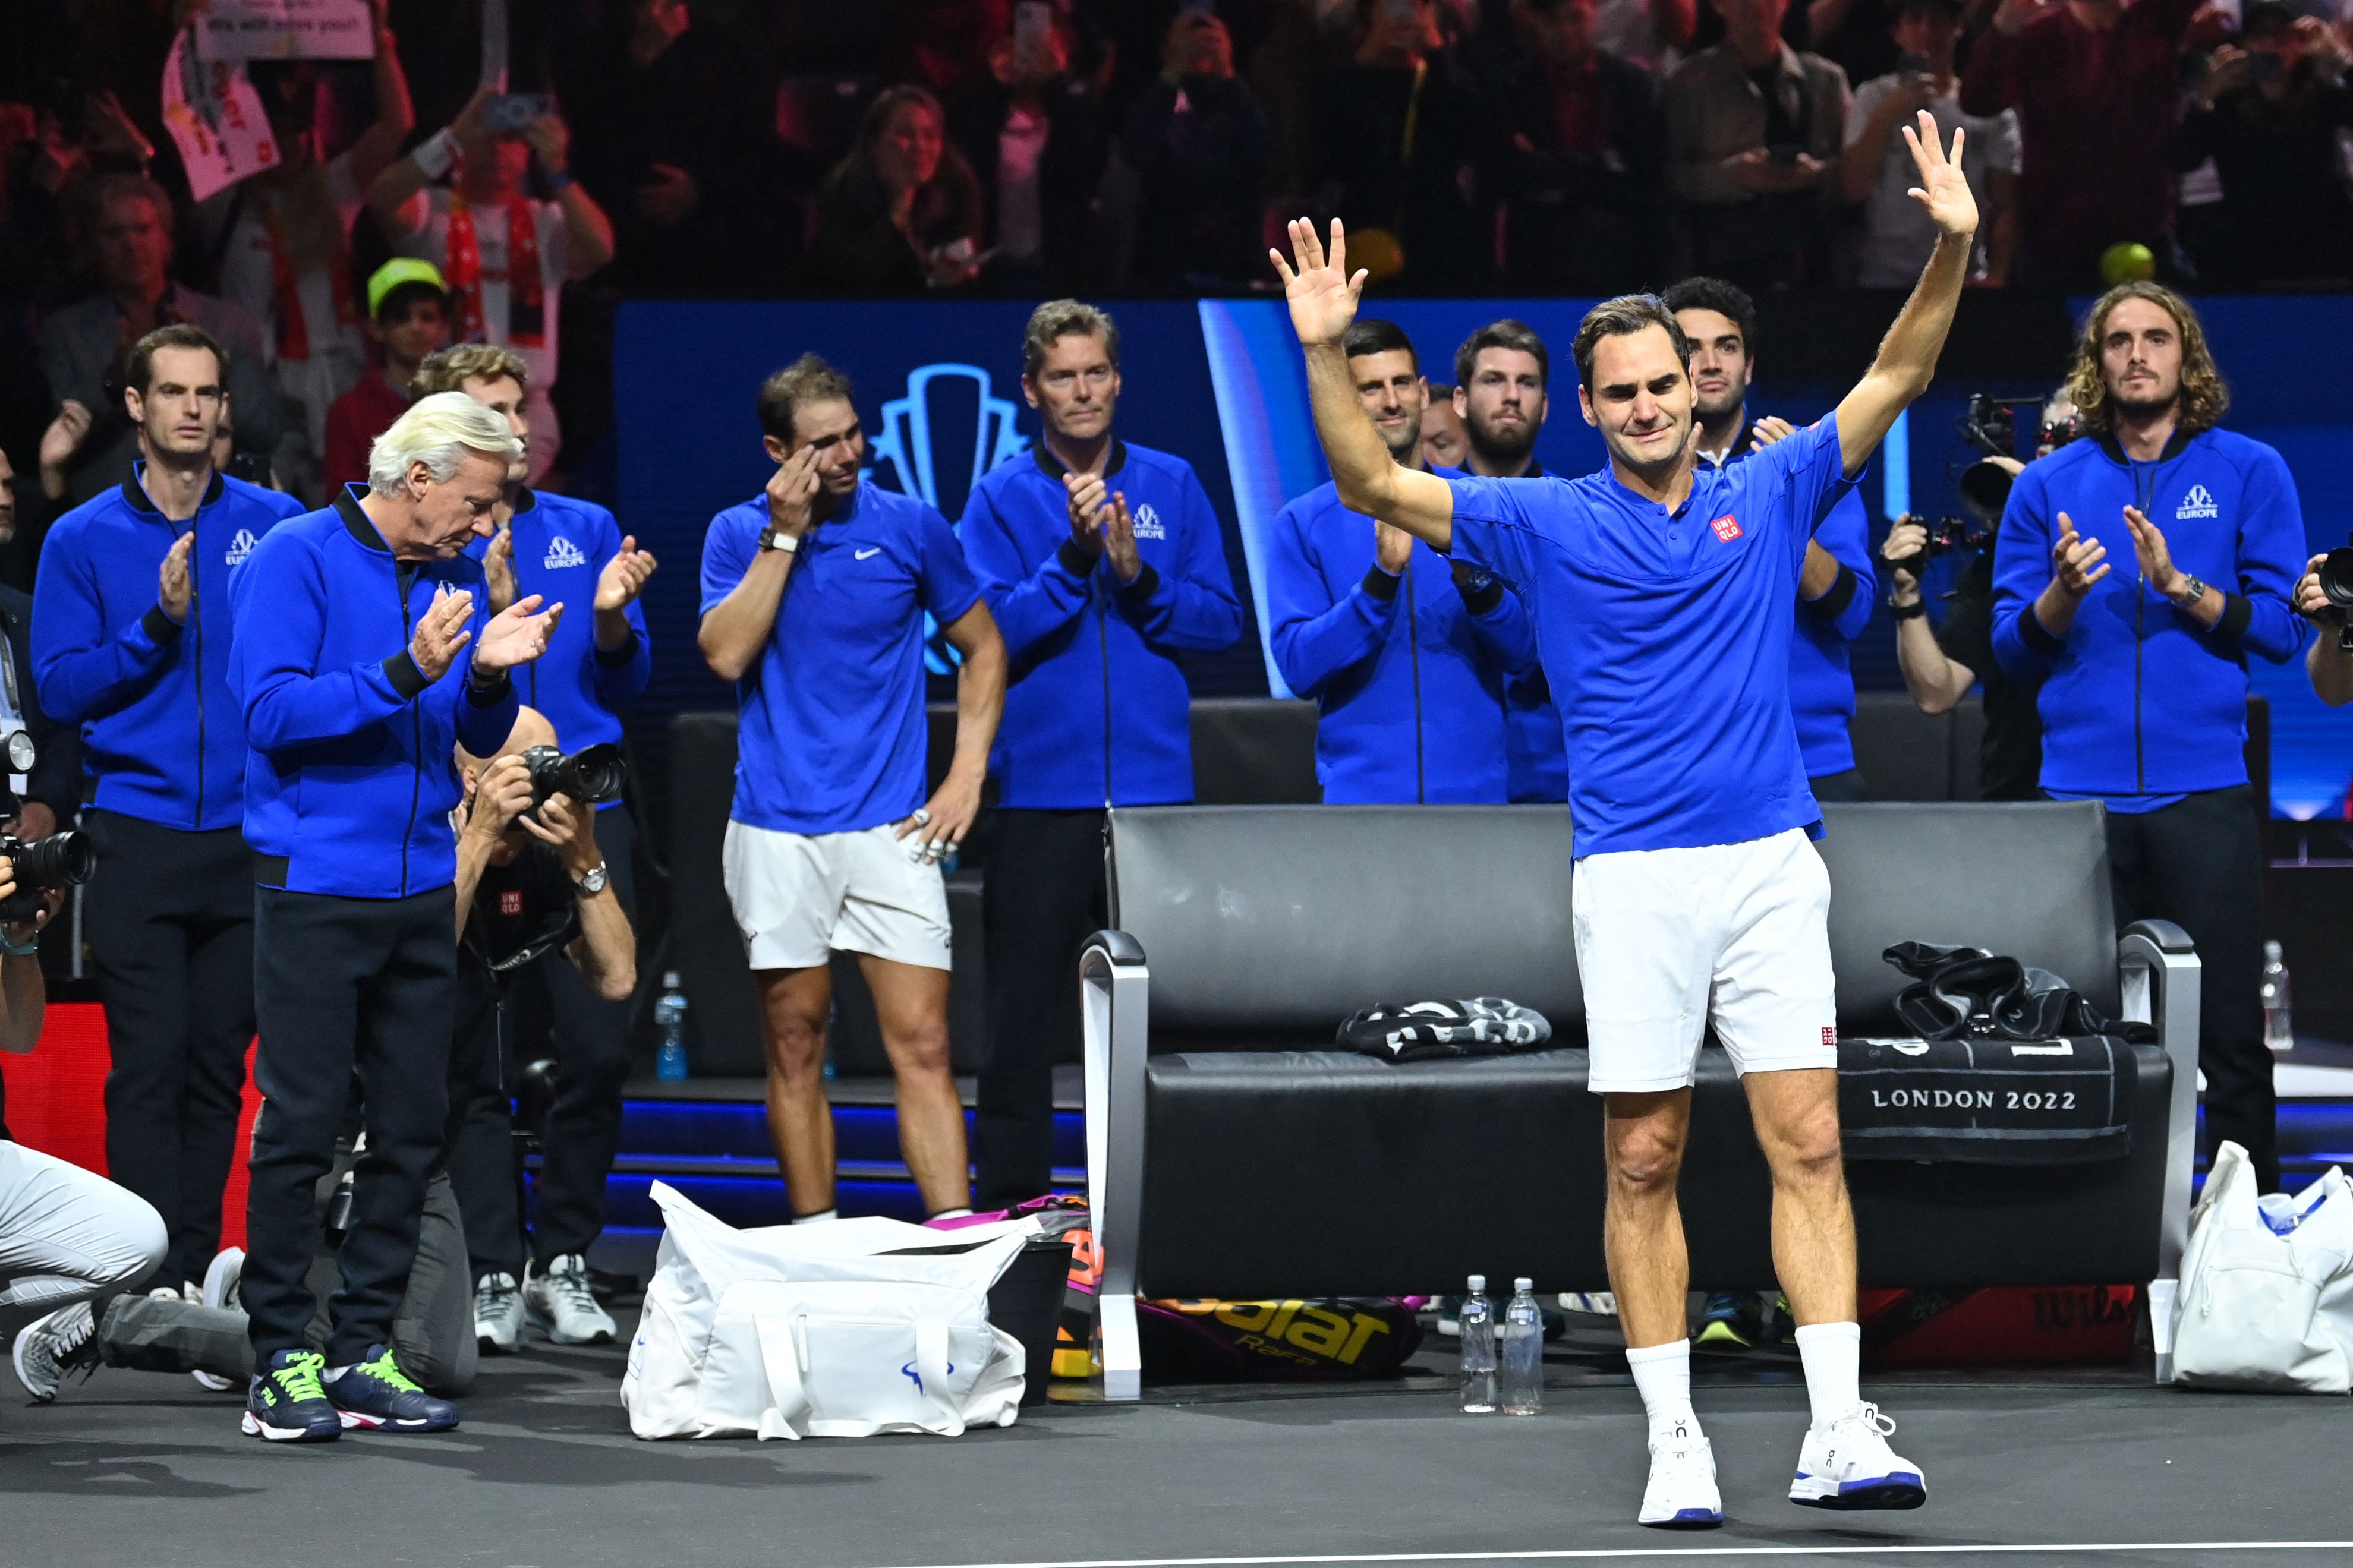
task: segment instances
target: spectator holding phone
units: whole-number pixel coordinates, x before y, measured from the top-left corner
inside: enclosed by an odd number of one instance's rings
[[[1224,22],[1212,13],[1187,5],[1173,18],[1163,41],[1159,75],[1129,104],[1119,139],[1120,158],[1135,177],[1138,212],[1148,216],[1148,240],[1134,244],[1129,269],[1137,284],[1212,283],[1254,279],[1260,267],[1261,184],[1276,147],[1271,123],[1256,91],[1235,75],[1232,43]]]
[[[965,286],[978,275],[983,209],[979,186],[963,155],[945,142],[945,114],[937,97],[924,88],[907,85],[889,89],[877,97],[861,121],[855,150],[829,174],[815,203],[810,259],[817,282],[832,289],[870,294],[915,294]]]
[[[1788,0],[1709,0],[1725,25],[1725,41],[1689,57],[1667,79],[1663,94],[1671,189],[1683,206],[1676,245],[1680,272],[1711,274],[1753,289],[1827,283],[1831,222],[1844,197],[1833,170],[1841,144],[1849,95],[1843,72],[1826,59],[1794,50],[1780,37]]]
[[[2196,164],[2211,156],[2221,186],[2221,223],[2213,227],[2213,243],[2198,252],[2201,280],[2231,288],[2353,276],[2353,210],[2340,170],[2339,134],[2353,124],[2353,88],[2342,79],[2353,58],[2326,23],[2310,16],[2300,16],[2279,0],[2264,0],[2247,10],[2238,46],[2224,45],[2214,52],[2208,73],[2186,110],[2177,147],[2177,164]]]
[[[1990,117],[1964,114],[1958,101],[1955,53],[1962,18],[1961,0],[1901,0],[1891,31],[1901,52],[1895,70],[1860,84],[1847,112],[1840,178],[1846,198],[1863,205],[1864,227],[1859,247],[1858,282],[1864,288],[1911,289],[1936,244],[1935,226],[1908,193],[1917,176],[1897,131],[1926,109],[1942,125],[1957,125],[1966,132],[1961,165],[1982,213],[1978,255],[1972,259],[1971,282],[1996,288],[2008,284],[2017,243],[2016,182],[2020,161],[2017,115],[2008,108]]]
[[[544,478],[562,447],[551,391],[557,381],[560,298],[564,283],[587,279],[614,258],[613,228],[604,211],[569,173],[569,131],[547,99],[533,95],[494,95],[485,89],[476,93],[452,123],[385,168],[368,187],[367,203],[397,250],[436,265],[456,300],[459,341],[489,342],[514,350],[531,369],[531,482]],[[529,197],[523,184],[535,163],[553,200]],[[434,184],[455,172],[454,184]]]
[[[989,211],[992,284],[1004,289],[1056,293],[1075,289],[1086,264],[1093,210],[1109,146],[1110,120],[1097,82],[1071,70],[1071,31],[1047,0],[1016,0],[1008,31],[990,47],[987,77],[967,84],[949,103],[951,135],[980,178]]]

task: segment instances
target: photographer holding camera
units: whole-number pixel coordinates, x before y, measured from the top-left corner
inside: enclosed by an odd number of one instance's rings
[[[2193,310],[2168,289],[2140,281],[2114,288],[2093,307],[2079,342],[2068,388],[2090,437],[2024,468],[2012,489],[1996,546],[1994,652],[2013,679],[2042,679],[2042,791],[2051,797],[2105,801],[2116,925],[2155,917],[2178,922],[2194,941],[2203,970],[2200,1043],[2209,1140],[2233,1140],[2249,1151],[2265,1192],[2278,1187],[2272,1057],[2264,1042],[2260,996],[2263,921],[2260,829],[2244,757],[2248,656],[2283,662],[2298,650],[2305,631],[2290,603],[2306,539],[2295,487],[2283,458],[2268,446],[2214,427],[2229,399]]]
[[[202,329],[181,323],[148,332],[129,352],[123,401],[144,458],[121,483],[60,517],[45,538],[35,595],[33,664],[40,707],[58,724],[79,726],[97,794],[83,825],[103,863],[83,910],[107,1024],[111,1062],[105,1087],[107,1165],[113,1178],[153,1205],[170,1226],[170,1248],[156,1284],[193,1294],[219,1243],[221,1194],[234,1155],[247,1050],[254,1034],[252,866],[242,833],[246,727],[227,683],[234,640],[228,579],[263,536],[303,508],[294,499],[216,472],[216,435],[227,416],[225,353]]]
[[[1993,551],[1977,548],[1947,597],[1942,625],[1931,626],[1919,576],[1931,554],[1930,524],[1908,513],[1893,525],[1880,553],[1889,571],[1887,605],[1896,626],[1896,658],[1911,700],[1924,715],[1949,713],[1982,679],[1985,724],[1979,756],[1980,799],[2032,800],[2041,798],[2039,777],[2042,756],[2041,721],[2034,709],[2035,685],[2010,679],[1994,656],[1992,637],[1994,603]],[[2021,468],[2015,458],[1994,459]]]
[[[636,984],[635,938],[596,841],[596,795],[618,786],[617,763],[599,779],[596,756],[565,757],[555,749],[555,730],[545,717],[526,706],[499,754],[488,762],[458,752],[468,795],[458,823],[457,920],[459,939],[458,1024],[452,1055],[449,1169],[458,1191],[471,1261],[477,1336],[485,1350],[518,1350],[526,1312],[559,1344],[611,1341],[618,1330],[589,1292],[585,1253],[602,1227],[602,1194],[618,1132],[618,1116],[601,1144],[548,1142],[532,1248],[534,1265],[526,1279],[511,1114],[515,1073],[526,1060],[503,1060],[501,1019],[512,979],[545,964],[565,964],[593,996],[613,1004],[627,1002]],[[556,1035],[559,1097],[594,1047],[572,1033]]]

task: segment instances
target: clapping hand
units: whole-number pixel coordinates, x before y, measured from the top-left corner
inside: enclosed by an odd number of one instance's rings
[[[514,602],[517,585],[512,565],[512,538],[511,526],[501,523],[484,553],[482,563],[486,581],[487,605],[494,616],[503,611]]]
[[[2056,584],[2066,595],[2080,602],[2112,568],[2105,561],[2105,546],[2096,540],[2085,541],[2080,539],[2067,512],[2059,513],[2061,533],[2053,548]]]
[[[457,655],[472,637],[468,624],[474,605],[470,591],[438,591],[430,607],[417,621],[407,652],[427,682],[437,681],[451,668]]]
[[[593,608],[599,613],[622,610],[638,597],[658,564],[652,553],[638,549],[633,535],[623,539],[620,552],[606,565],[598,578]]]
[[[476,671],[497,672],[531,662],[543,653],[565,607],[560,602],[541,612],[542,597],[533,594],[510,606],[488,622],[473,658]]]
[[[176,624],[185,626],[187,620],[193,593],[189,563],[195,531],[192,527],[188,532],[178,537],[166,553],[159,571],[158,604],[167,617]]]

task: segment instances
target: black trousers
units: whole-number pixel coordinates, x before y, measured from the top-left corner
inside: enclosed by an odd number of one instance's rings
[[[1107,922],[1103,810],[1000,809],[995,816],[983,893],[988,989],[988,1052],[979,1077],[976,1136],[976,1209],[1004,1208],[1050,1191],[1052,1151],[1052,1078],[1054,1064],[1075,1054],[1080,1036],[1077,957],[1082,941]]]
[[[2263,920],[2261,838],[2249,786],[2190,795],[2175,805],[2143,815],[2108,815],[2107,836],[2117,928],[2140,919],[2166,919],[2181,926],[2195,943],[2201,965],[2200,1067],[2207,1080],[2205,1127],[2208,1149],[2226,1138],[2247,1148],[2266,1193],[2279,1187],[2273,1061],[2263,1037],[2261,994]]]
[[[455,968],[453,889],[446,887],[399,900],[365,900],[256,889],[255,990],[261,1038],[255,1075],[265,1100],[254,1130],[248,1202],[248,1250],[241,1288],[257,1363],[280,1350],[303,1348],[316,1300],[306,1277],[319,1237],[315,1185],[332,1168],[357,1069],[366,1146],[357,1163],[353,1214],[339,1255],[341,1284],[332,1301],[325,1353],[331,1365],[360,1361],[373,1345],[393,1343],[393,1321],[415,1260],[428,1172],[441,1152],[447,1109]]]
[[[526,1240],[519,1205],[512,1119],[512,1099],[523,1066],[550,1055],[557,1063],[555,1095],[544,1131],[529,1252],[542,1265],[565,1254],[586,1253],[604,1227],[606,1186],[620,1139],[634,1003],[603,1001],[565,955],[552,952],[508,976],[502,999],[475,994],[469,981],[453,1069],[449,1169],[459,1195],[476,1279],[495,1271],[522,1276]],[[626,805],[597,814],[596,832],[618,902],[635,919],[633,859],[636,829]]]
[[[152,1204],[165,1220],[169,1247],[158,1279],[172,1285],[201,1279],[219,1241],[221,1193],[234,1157],[247,1052],[255,1030],[253,947],[254,889],[251,856],[239,829],[182,832],[116,812],[90,810],[82,822],[99,852],[99,868],[85,894],[85,927],[107,1021],[111,1063],[105,1088],[107,1155],[111,1178]]]

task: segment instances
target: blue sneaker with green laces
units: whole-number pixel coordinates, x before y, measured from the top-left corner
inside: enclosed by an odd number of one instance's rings
[[[324,1357],[310,1351],[282,1350],[270,1355],[263,1371],[252,1377],[241,1425],[243,1433],[272,1442],[324,1442],[338,1439],[343,1424],[321,1385]]]
[[[410,1432],[433,1432],[457,1427],[460,1415],[455,1404],[429,1395],[400,1370],[389,1347],[379,1344],[371,1346],[364,1360],[345,1368],[323,1383],[324,1391],[343,1426]]]

